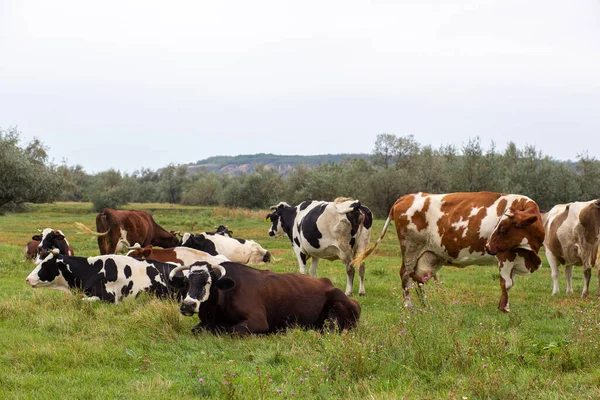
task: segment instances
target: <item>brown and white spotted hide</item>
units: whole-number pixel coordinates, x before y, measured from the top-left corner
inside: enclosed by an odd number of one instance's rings
[[[565,265],[565,275],[567,283],[566,293],[573,293],[571,282],[573,265],[583,266],[584,278],[584,285],[581,296],[584,297],[588,295],[591,275],[591,269],[597,265],[600,225],[600,199],[590,201],[556,205],[544,216],[544,224],[546,235],[544,243],[547,258],[552,271],[553,287],[552,294],[559,293],[558,270],[559,265]],[[599,274],[599,283],[598,294],[600,297],[600,270]]]
[[[509,312],[508,290],[512,287],[515,274],[528,274],[538,269],[541,265],[541,260],[537,254],[544,239],[542,220],[537,204],[527,196],[486,192],[469,192],[465,193],[439,194],[416,193],[403,196],[392,207],[382,233],[377,243],[381,241],[391,221],[394,221],[403,257],[401,271],[402,284],[409,304],[408,289],[410,279],[421,284],[433,277],[443,265],[451,265],[461,267],[477,264],[497,263],[500,271],[501,298],[499,304],[499,309],[504,312]],[[374,248],[376,244],[363,255],[363,260]]]

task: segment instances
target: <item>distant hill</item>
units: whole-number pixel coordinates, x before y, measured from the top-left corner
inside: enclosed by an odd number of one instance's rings
[[[234,175],[253,172],[256,166],[260,165],[277,170],[284,175],[299,165],[316,166],[323,163],[340,162],[345,159],[352,158],[369,158],[369,154],[331,154],[306,156],[298,155],[282,155],[259,153],[261,154],[230,156],[217,156],[197,161],[196,163],[187,165],[188,173],[197,173],[202,167],[210,172],[212,171],[225,174]]]

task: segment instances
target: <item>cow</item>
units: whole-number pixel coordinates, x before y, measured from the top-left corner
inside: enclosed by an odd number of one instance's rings
[[[316,277],[319,259],[334,260],[340,260],[346,265],[347,281],[345,295],[351,295],[355,272],[355,265],[357,265],[360,278],[359,295],[365,295],[364,280],[365,268],[364,263],[356,264],[351,261],[368,247],[373,217],[370,210],[358,201],[346,198],[338,198],[333,202],[308,200],[294,207],[284,202],[270,208],[272,212],[265,219],[271,222],[271,227],[268,232],[269,236],[286,234],[290,240],[302,274],[306,274],[306,268],[307,260],[312,258],[310,273],[311,277]]]
[[[214,256],[202,251],[187,247],[177,247],[166,249],[155,249],[151,245],[144,247],[137,246],[132,246],[127,254],[128,257],[150,259],[163,262],[171,262],[183,265],[190,265],[198,261],[206,261],[214,264],[229,260],[224,255],[216,255]]]
[[[197,262],[189,266],[176,267],[170,274],[189,269],[186,279],[188,291],[179,309],[184,316],[191,316],[197,312],[201,322],[192,329],[193,334],[205,330],[215,333],[229,333],[242,336],[250,334],[265,334],[281,331],[291,326],[296,326],[322,330],[329,328],[344,331],[353,327],[358,323],[361,309],[359,304],[333,285],[328,278],[313,278],[305,275],[289,273],[279,274],[255,269],[238,263],[226,262],[212,265],[206,262]]]
[[[199,234],[184,233],[181,242],[181,246],[193,248],[213,255],[222,255],[231,261],[246,264],[257,264],[271,261],[271,253],[254,241],[229,237],[218,234],[204,232]]]
[[[559,293],[558,270],[559,265],[565,265],[565,275],[567,283],[566,291],[567,295],[573,293],[571,282],[573,265],[583,266],[584,280],[584,285],[581,296],[586,297],[589,291],[589,284],[591,276],[591,269],[598,264],[598,252],[600,229],[600,198],[590,201],[556,205],[547,213],[543,215],[545,231],[544,245],[546,252],[546,256],[551,267],[553,284],[552,295]],[[598,296],[600,296],[600,269],[599,273],[599,281]]]
[[[68,242],[61,230],[52,230],[51,228],[47,228],[39,231],[42,233],[32,236],[32,240],[28,242],[25,248],[24,255],[25,261],[35,261],[36,263],[42,260],[47,254],[47,252],[42,255],[40,254],[40,250],[46,251],[55,248],[60,249],[60,254],[69,255],[74,255],[73,249]]]
[[[26,283],[33,288],[45,287],[70,293],[70,289],[82,290],[87,300],[100,300],[108,302],[117,303],[125,298],[135,296],[142,292],[149,292],[161,297],[172,296],[180,300],[185,287],[182,274],[169,274],[178,264],[163,263],[151,260],[140,260],[120,255],[105,255],[88,258],[60,255],[55,248],[48,255],[26,278]]]
[[[36,259],[38,254],[38,247],[40,243],[41,239],[41,235],[35,235],[31,238],[33,239],[27,243],[24,250],[24,260],[27,261],[32,261]]]
[[[32,239],[40,237],[40,241],[37,250],[37,254],[36,263],[41,262],[48,254],[53,249],[58,249],[59,254],[73,256],[74,254],[73,249],[70,245],[64,234],[61,230],[54,230],[50,228],[45,228],[40,235],[35,235]]]
[[[411,306],[408,294],[409,278],[420,285],[435,276],[442,265],[464,266],[483,263],[496,262],[499,267],[499,275],[501,295],[498,307],[502,312],[510,312],[508,292],[513,285],[515,274],[528,274],[537,270],[541,265],[541,259],[537,254],[544,240],[544,230],[538,205],[527,196],[487,192],[435,194],[422,193],[409,194],[402,197],[392,206],[382,232],[376,243],[354,261],[359,263],[368,256],[382,240],[392,220],[394,221],[402,254],[402,265],[400,271],[407,306]]]
[[[96,223],[97,233],[92,231],[83,224],[77,223],[77,225],[87,233],[96,236],[101,254],[127,253],[129,247],[138,242],[142,247],[149,245],[159,246],[165,248],[177,247],[181,243],[175,231],[168,232],[156,223],[153,218],[148,212],[140,210],[117,210],[106,208],[96,216]]]

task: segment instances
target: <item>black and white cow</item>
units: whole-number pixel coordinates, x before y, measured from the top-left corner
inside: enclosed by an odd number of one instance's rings
[[[42,233],[31,238],[34,240],[39,240],[39,244],[37,248],[37,253],[36,264],[40,262],[48,256],[49,252],[53,249],[58,249],[59,254],[72,256],[74,255],[73,250],[65,236],[61,230],[54,230],[50,228],[45,228]]]
[[[221,234],[204,232],[199,234],[184,233],[180,246],[188,247],[208,253],[213,256],[222,255],[233,262],[245,264],[257,264],[270,261],[271,256],[269,252],[257,243],[255,241],[229,237]]]
[[[369,244],[372,221],[372,212],[358,201],[345,198],[338,198],[334,202],[318,201],[306,201],[295,207],[282,202],[271,208],[272,213],[265,218],[273,223],[268,234],[274,236],[283,232],[288,236],[292,243],[293,250],[299,263],[301,273],[306,274],[306,264],[308,259],[312,257],[312,263],[310,269],[310,276],[316,277],[319,260],[324,259],[332,261],[339,259],[345,264],[347,275],[346,295],[351,295],[355,271],[352,260],[359,254],[366,250]],[[360,278],[359,295],[365,295],[364,281],[365,265],[361,263],[358,269]]]
[[[81,289],[88,300],[99,300],[116,303],[127,297],[131,297],[147,291],[160,297],[174,296],[179,300],[182,296],[184,283],[183,275],[174,275],[171,280],[168,275],[178,265],[150,260],[142,260],[120,255],[106,255],[86,258],[60,255],[57,250],[52,250],[49,254],[26,278],[26,283],[35,288],[43,287],[63,291],[69,293],[71,289]]]

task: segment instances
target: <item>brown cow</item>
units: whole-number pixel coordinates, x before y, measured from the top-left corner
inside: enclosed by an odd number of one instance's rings
[[[498,308],[504,312],[509,312],[508,290],[512,287],[515,274],[528,274],[538,269],[541,265],[541,259],[537,254],[544,239],[542,220],[537,204],[527,196],[486,192],[472,193],[432,194],[420,193],[403,196],[394,204],[385,223],[382,234],[374,245],[353,262],[357,264],[370,254],[384,236],[393,218],[403,255],[401,271],[402,283],[409,304],[408,291],[409,279],[422,284],[435,275],[442,265],[464,266],[483,263],[497,262],[500,270],[500,284],[502,292]]]
[[[195,333],[205,330],[215,333],[230,333],[240,335],[273,333],[295,326],[310,328],[322,331],[328,328],[338,329],[343,332],[356,326],[359,320],[361,309],[359,303],[348,297],[327,278],[313,278],[305,275],[288,273],[279,274],[255,269],[238,263],[228,262],[212,265],[205,262],[198,262],[188,266],[177,267],[171,271],[171,275],[188,268],[190,272],[185,279],[189,285],[187,293],[180,307],[181,313],[186,316],[198,315],[201,322],[191,330]]]
[[[37,257],[38,251],[38,247],[41,241],[41,235],[36,235],[32,237],[32,240],[27,243],[24,250],[24,257],[25,261],[33,261]]]
[[[552,271],[553,287],[552,294],[559,293],[558,268],[560,264],[565,265],[565,275],[567,283],[566,294],[573,293],[571,281],[573,265],[583,265],[584,279],[584,285],[581,296],[584,297],[588,295],[591,269],[598,264],[598,254],[600,223],[600,199],[590,201],[556,205],[548,213],[543,216],[546,233],[544,244],[546,251],[546,255]],[[600,269],[599,272],[599,283],[598,294],[600,297]]]
[[[140,210],[117,210],[106,208],[96,217],[96,225],[98,233],[93,232],[81,224],[77,224],[80,228],[85,229],[87,233],[92,234],[98,238],[98,243],[101,254],[126,253],[131,246],[138,242],[143,247],[149,245],[155,245],[165,248],[176,247],[179,243],[179,239],[176,232],[168,232],[156,223],[152,217],[148,212]]]

